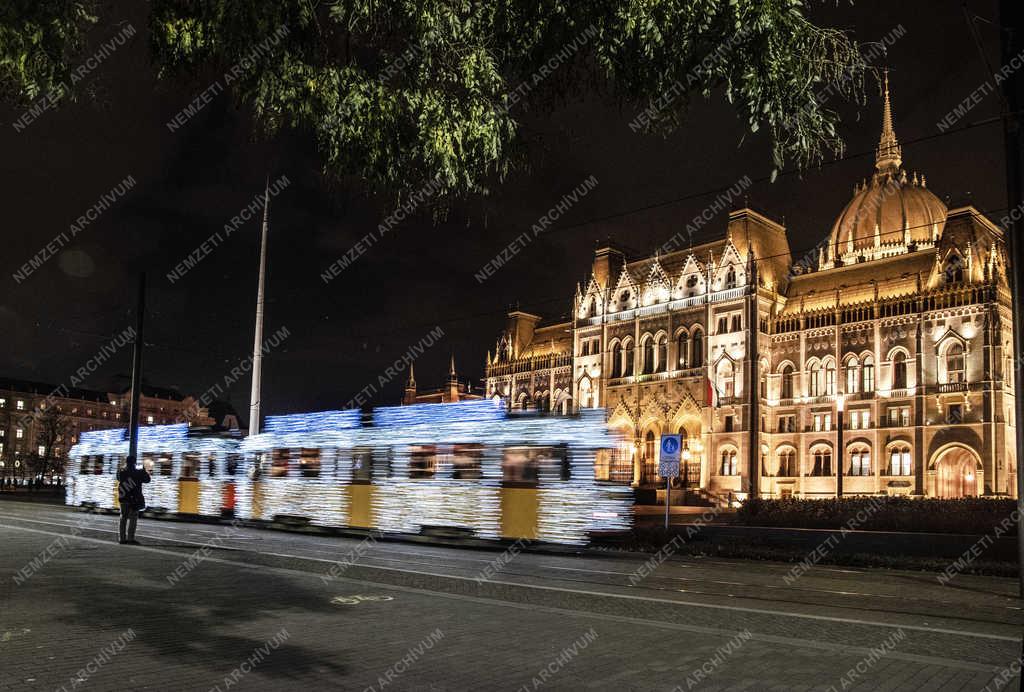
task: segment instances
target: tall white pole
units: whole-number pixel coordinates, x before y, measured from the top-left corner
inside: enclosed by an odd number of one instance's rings
[[[252,382],[249,417],[249,435],[259,434],[260,430],[262,340],[264,313],[264,304],[266,260],[269,224],[269,177],[268,175],[265,193],[258,285],[256,309],[255,330],[252,370]]]

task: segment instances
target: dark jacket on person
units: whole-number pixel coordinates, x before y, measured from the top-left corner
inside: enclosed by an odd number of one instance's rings
[[[142,468],[134,467],[126,467],[117,473],[119,501],[122,507],[140,511],[145,509],[145,502],[142,490],[142,483],[149,483],[151,479],[149,473]]]

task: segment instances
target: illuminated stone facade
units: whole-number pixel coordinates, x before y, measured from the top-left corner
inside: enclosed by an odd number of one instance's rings
[[[514,311],[487,364],[487,393],[508,399],[513,408],[540,408],[565,412],[581,407],[606,407],[609,425],[622,433],[623,443],[607,477],[640,485],[657,484],[657,438],[664,433],[685,434],[689,458],[683,482],[714,500],[747,493],[754,487],[761,496],[831,497],[837,492],[837,462],[842,464],[844,494],[907,494],[921,496],[1014,495],[1012,324],[1004,231],[971,206],[950,209],[927,188],[925,177],[904,171],[886,89],[882,129],[873,177],[857,186],[826,240],[805,260],[793,262],[784,226],[748,208],[731,212],[722,239],[678,251],[678,237],[655,256],[630,262],[612,246],[597,250],[590,280],[576,291],[573,321],[541,327],[537,316]],[[840,414],[843,418],[842,449],[838,449]],[[751,363],[757,363],[758,379],[751,377]]]
[[[27,381],[4,379],[0,381],[0,478],[22,478],[26,476],[25,460],[34,452],[41,453],[40,444],[39,416],[52,408],[64,419],[69,434],[67,439],[58,443],[52,453],[57,458],[64,458],[70,446],[77,442],[78,436],[83,431],[126,427],[129,415],[130,390],[119,393],[109,393]],[[212,426],[217,422],[209,417],[207,408],[199,406],[195,399],[170,390],[149,387],[140,394],[140,425],[160,425],[185,421],[194,426]]]

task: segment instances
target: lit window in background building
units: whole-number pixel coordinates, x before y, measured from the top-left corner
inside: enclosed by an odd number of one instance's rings
[[[19,410],[25,410],[25,404],[24,400],[17,400],[16,403],[16,409]]]

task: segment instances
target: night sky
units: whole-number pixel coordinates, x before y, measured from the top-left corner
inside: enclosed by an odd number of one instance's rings
[[[0,375],[62,384],[111,337],[133,324],[137,271],[150,274],[145,381],[196,395],[223,381],[231,368],[251,353],[259,239],[259,217],[244,225],[179,281],[170,283],[166,273],[260,194],[266,175],[288,177],[292,184],[272,200],[265,335],[286,326],[291,336],[264,360],[264,414],[341,407],[437,325],[446,336],[420,357],[415,368],[421,388],[442,384],[453,351],[461,377],[479,390],[486,350],[492,347],[511,303],[554,320],[569,312],[576,284],[587,278],[595,243],[610,237],[640,257],[668,239],[714,199],[699,194],[731,186],[746,174],[758,181],[749,192],[750,205],[785,223],[795,259],[826,236],[857,181],[871,174],[880,125],[880,100],[872,83],[866,107],[842,106],[848,159],[767,182],[771,167],[766,137],[748,135],[723,96],[694,100],[687,125],[669,139],[632,133],[628,125],[641,108],[595,100],[567,105],[552,114],[528,114],[522,125],[530,140],[530,169],[516,174],[484,198],[469,199],[436,223],[428,212],[407,220],[325,287],[320,273],[394,209],[387,199],[324,176],[310,138],[295,132],[269,142],[254,135],[251,117],[224,93],[179,130],[171,134],[165,124],[207,86],[204,79],[157,82],[147,56],[145,3],[125,2],[91,34],[99,42],[116,34],[115,20],[129,22],[140,31],[90,76],[102,97],[44,113],[20,133],[11,124],[25,109],[0,105],[0,137],[4,238],[0,300]],[[824,2],[815,13],[816,22],[851,30],[859,42],[877,41],[901,24],[907,30],[881,61],[889,65],[896,133],[903,144],[904,168],[925,172],[930,189],[956,203],[970,193],[974,204],[998,220],[1006,206],[1001,126],[996,122],[940,138],[937,122],[989,77],[958,0],[861,0],[855,4]],[[482,286],[473,278],[478,269],[589,175],[599,186]],[[11,275],[128,174],[137,185],[19,285]],[[102,390],[126,387],[132,354],[126,347],[79,385]],[[999,65],[996,3],[970,0],[971,11],[991,22],[977,24],[991,65]],[[990,93],[956,128],[997,115],[998,96]],[[231,401],[241,414],[247,413],[250,380],[246,376],[230,389]],[[402,376],[377,392],[373,404],[397,404]],[[705,236],[725,233],[725,213],[705,227]]]

